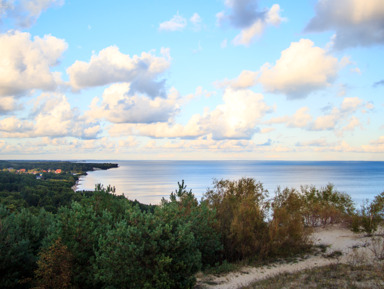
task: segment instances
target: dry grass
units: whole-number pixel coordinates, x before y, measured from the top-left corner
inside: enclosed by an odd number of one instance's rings
[[[306,270],[291,274],[281,274],[275,277],[256,282],[251,285],[241,288],[246,289],[254,289],[261,288],[265,289],[296,288],[318,289],[322,288],[368,288],[372,289],[377,288],[384,288],[384,266],[382,262],[381,264],[369,265],[364,265],[354,266],[350,264],[336,264],[315,268],[310,270]]]

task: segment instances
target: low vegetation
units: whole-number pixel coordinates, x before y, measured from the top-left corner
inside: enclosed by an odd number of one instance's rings
[[[350,196],[335,191],[332,184],[320,189],[313,187],[303,187],[301,191],[287,188],[277,190],[271,199],[261,183],[253,179],[245,178],[238,180],[216,180],[200,202],[182,181],[171,195],[168,201],[164,199],[159,206],[150,206],[131,201],[123,196],[115,196],[113,187],[105,188],[99,185],[91,192],[74,193],[69,191],[75,180],[67,170],[63,172],[58,180],[48,174],[43,182],[24,175],[8,172],[2,172],[3,181],[0,193],[0,288],[192,288],[196,281],[196,273],[202,270],[208,272],[222,272],[234,267],[233,262],[263,262],[277,258],[290,257],[309,250],[311,246],[309,235],[313,226],[343,222],[354,230],[372,233],[383,219],[384,192],[361,210],[355,210]]]
[[[290,289],[302,288],[313,289],[325,289],[329,288],[348,289],[352,288],[371,289],[379,289],[384,287],[384,270],[383,266],[365,265],[361,264],[357,265],[345,264],[334,264],[330,265],[302,271],[295,273],[289,273],[281,274],[275,277],[256,282],[248,286],[242,287],[242,289],[279,289],[283,288]]]

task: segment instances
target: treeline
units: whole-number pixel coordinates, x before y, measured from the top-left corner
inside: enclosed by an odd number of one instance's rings
[[[87,163],[64,161],[24,161],[13,160],[15,161],[7,160],[0,160],[0,170],[11,168],[18,170],[21,169],[31,170],[36,169],[44,170],[55,169],[60,169],[66,172],[73,172],[84,173],[88,171],[93,171],[95,168],[104,170],[118,167],[118,164],[108,163]]]
[[[360,211],[356,209],[349,195],[337,192],[331,184],[321,189],[313,187],[303,187],[299,190],[286,188],[277,190],[271,199],[261,183],[253,179],[244,178],[239,180],[217,180],[199,202],[183,182],[178,184],[177,190],[171,194],[169,200],[163,199],[159,206],[148,206],[132,202],[123,196],[116,196],[112,187],[104,188],[98,184],[94,192],[82,195],[79,200],[72,200],[69,206],[61,206],[56,213],[47,212],[44,208],[32,211],[27,208],[12,212],[4,205],[0,206],[0,288],[192,288],[195,283],[195,274],[200,270],[204,270],[230,262],[245,260],[252,262],[268,260],[272,258],[290,256],[311,249],[310,235],[311,227],[341,222],[357,231],[361,230],[373,232],[384,218],[384,193],[377,196],[371,203],[366,203]]]
[[[42,179],[36,179],[36,176],[32,174],[18,174],[5,171],[0,171],[0,203],[6,206],[9,211],[19,211],[23,208],[29,208],[35,212],[42,208],[49,212],[56,213],[59,207],[70,205],[72,201],[79,201],[81,194],[75,193],[72,188],[78,179],[78,176],[70,173],[55,174],[53,173],[44,173]]]
[[[23,208],[29,208],[37,212],[40,208],[44,208],[48,212],[56,213],[59,207],[70,205],[72,201],[78,201],[84,196],[91,193],[86,191],[77,193],[72,190],[78,180],[80,175],[86,174],[87,171],[91,171],[96,168],[101,169],[107,169],[117,167],[117,164],[103,163],[83,163],[50,161],[0,161],[0,203],[4,204],[10,212],[19,211]],[[21,169],[25,169],[27,173],[29,170],[36,170],[40,173],[37,178],[35,174],[23,173],[16,173],[16,171]],[[48,172],[49,169],[54,170],[60,169],[62,172],[58,174],[53,172]]]

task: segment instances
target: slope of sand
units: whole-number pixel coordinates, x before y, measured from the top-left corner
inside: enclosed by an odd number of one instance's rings
[[[373,258],[373,254],[369,248],[370,238],[366,237],[362,234],[356,234],[347,229],[340,226],[330,226],[323,228],[316,228],[312,235],[313,241],[315,245],[324,245],[328,246],[326,253],[316,256],[309,256],[305,259],[294,263],[276,264],[260,267],[243,267],[240,271],[230,273],[224,276],[215,276],[213,275],[205,276],[198,280],[198,285],[202,288],[210,288],[231,289],[240,288],[256,281],[268,278],[281,273],[290,273],[338,262],[346,263],[353,262],[357,258],[364,258],[368,260]],[[337,250],[343,253],[339,258],[330,258],[326,256],[331,254]],[[216,284],[214,285],[206,285],[208,284]]]

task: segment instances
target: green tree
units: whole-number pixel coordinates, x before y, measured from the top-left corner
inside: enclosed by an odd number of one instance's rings
[[[200,253],[196,247],[194,237],[189,224],[185,224],[181,219],[174,218],[174,208],[169,206],[157,209],[154,214],[143,212],[136,206],[126,211],[125,218],[108,231],[105,237],[99,237],[99,248],[96,254],[95,273],[96,279],[110,288],[192,288],[195,282],[194,275],[200,267]]]
[[[48,249],[42,250],[39,254],[39,259],[37,262],[38,267],[35,271],[36,289],[63,289],[70,288],[71,284],[72,264],[72,256],[68,250],[67,246],[63,245],[59,237]]]
[[[74,201],[71,207],[61,207],[56,217],[56,222],[47,241],[50,246],[54,240],[61,239],[62,243],[66,246],[73,257],[72,284],[80,288],[95,288],[101,285],[95,282],[93,270],[93,263],[95,259],[95,252],[98,247],[98,241],[100,237],[105,237],[107,232],[113,224],[113,219],[111,214],[106,209],[99,214],[97,213],[93,205],[83,205]]]
[[[29,283],[33,276],[33,272],[36,267],[36,262],[38,253],[42,245],[43,240],[48,233],[48,229],[53,221],[53,216],[42,209],[37,216],[33,215],[29,210],[24,209],[19,213],[7,213],[6,209],[0,206],[1,215],[0,224],[0,288],[27,288]]]
[[[170,201],[162,200],[161,206],[164,207],[170,206],[174,209],[169,211],[176,213],[173,217],[182,219],[184,223],[189,224],[194,235],[196,245],[202,256],[202,267],[212,266],[222,260],[222,252],[223,248],[221,242],[217,224],[216,214],[215,210],[209,208],[207,201],[198,202],[191,190],[188,191],[183,179],[181,183],[178,182],[178,189],[170,195]]]

